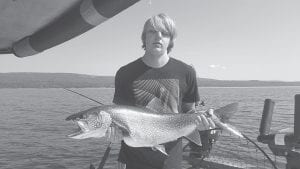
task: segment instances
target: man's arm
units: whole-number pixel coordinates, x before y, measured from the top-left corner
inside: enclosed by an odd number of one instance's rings
[[[185,113],[195,113],[196,112],[195,103],[187,103],[183,102],[181,108],[182,108],[182,112]]]

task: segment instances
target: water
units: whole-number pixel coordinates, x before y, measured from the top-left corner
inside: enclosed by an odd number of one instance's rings
[[[75,126],[70,122],[65,121],[66,117],[71,114],[98,105],[86,99],[60,89],[0,89],[0,168],[15,169],[49,169],[53,168],[58,169],[82,169],[89,168],[90,163],[98,165],[108,143],[105,139],[97,139],[75,140],[65,137],[73,131]],[[271,130],[276,131],[284,128],[293,127],[294,99],[294,95],[300,92],[300,87],[270,87],[266,88],[199,88],[200,94],[207,104],[206,107],[218,107],[229,103],[236,102],[240,103],[239,113],[231,120],[231,124],[251,138],[255,140],[258,134],[258,129],[260,122],[264,99],[269,98],[273,99],[276,103]],[[256,164],[270,166],[260,152],[256,151],[253,146],[245,141],[236,138],[224,133],[220,139],[214,146],[213,155],[227,159],[235,163],[241,163]],[[114,89],[94,88],[87,89],[73,89],[79,92],[89,96],[106,104],[111,103]],[[110,157],[107,162],[105,168],[115,168],[117,155],[119,149],[119,145],[113,145]],[[278,163],[285,163],[284,159],[280,158],[276,158]],[[266,151],[270,152],[265,145],[259,144]]]

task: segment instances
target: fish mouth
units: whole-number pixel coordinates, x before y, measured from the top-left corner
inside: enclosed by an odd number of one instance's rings
[[[67,135],[67,136],[71,138],[75,138],[75,139],[81,135],[85,133],[88,133],[89,131],[89,130],[86,126],[85,122],[78,120],[73,120],[73,122],[77,124],[78,127],[76,131],[71,134]]]
[[[74,138],[84,133],[83,132],[80,128],[79,130],[71,134],[67,135],[69,138]]]
[[[105,136],[106,130],[105,128],[101,128],[91,129],[89,128],[87,122],[80,120],[77,121],[73,121],[78,124],[77,125],[78,127],[76,131],[71,134],[67,135],[67,137],[74,139],[78,139],[95,138],[100,138],[104,136]]]

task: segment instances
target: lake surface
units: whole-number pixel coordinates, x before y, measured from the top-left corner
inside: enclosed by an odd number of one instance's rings
[[[67,138],[66,135],[70,134],[76,128],[74,124],[64,120],[69,115],[87,109],[98,104],[77,95],[67,92],[62,89],[0,89],[0,168],[6,169],[52,169],[82,169],[89,168],[90,162],[97,166],[100,161],[108,143],[105,139],[97,139],[75,140]],[[273,99],[276,103],[273,118],[271,131],[275,131],[293,126],[294,118],[294,94],[300,94],[300,87],[263,87],[259,88],[199,88],[200,97],[207,103],[203,109],[210,107],[217,108],[233,102],[239,102],[239,110],[235,117],[230,120],[230,123],[249,137],[256,141],[265,98]],[[272,168],[264,156],[252,145],[248,142],[223,133],[220,138],[214,146],[211,155],[219,157],[222,159],[228,159],[234,163],[244,163],[254,165],[258,168]],[[114,89],[100,88],[87,88],[83,89],[72,89],[106,104],[110,104],[112,100]],[[106,164],[105,168],[115,168],[119,145],[114,144],[109,158]],[[263,149],[269,153],[271,158],[276,161],[281,168],[284,164],[285,160],[279,157],[275,158],[266,145],[259,144]]]

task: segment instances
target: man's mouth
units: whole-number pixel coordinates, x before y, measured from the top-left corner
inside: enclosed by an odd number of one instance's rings
[[[154,42],[153,45],[158,46],[160,46],[161,48],[162,44],[158,42]]]

